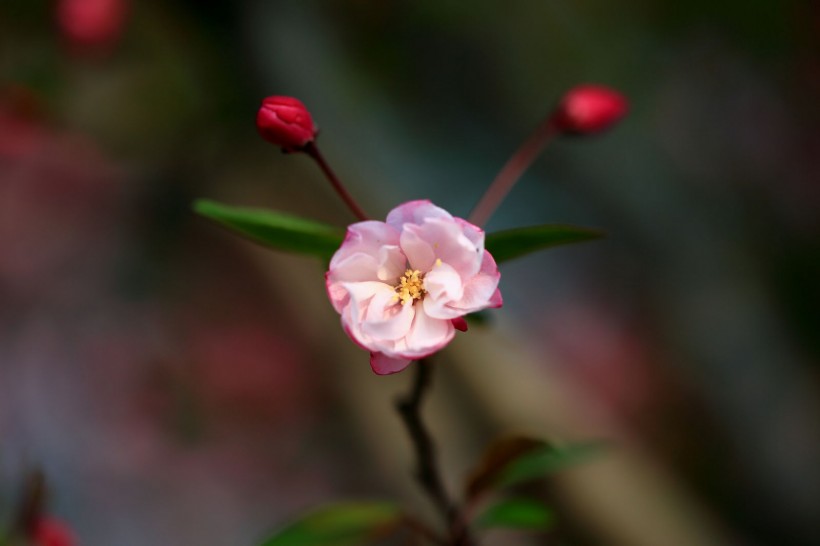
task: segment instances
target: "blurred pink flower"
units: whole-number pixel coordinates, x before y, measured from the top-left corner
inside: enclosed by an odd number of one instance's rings
[[[122,33],[126,20],[129,7],[127,0],[59,0],[56,9],[56,15],[59,28],[66,39],[72,44],[79,47],[94,47],[111,45],[118,40]]]
[[[581,135],[598,133],[612,126],[626,115],[628,108],[628,103],[626,98],[616,90],[600,85],[580,85],[568,91],[564,96],[554,114],[554,121],[559,129],[565,133]]]
[[[352,224],[341,247],[332,258],[326,278],[328,295],[336,311],[340,313],[343,327],[352,340],[371,353],[371,366],[374,372],[381,375],[400,372],[412,361],[431,355],[444,347],[454,338],[455,329],[466,330],[464,315],[490,307],[501,307],[502,299],[497,287],[500,275],[493,257],[484,248],[484,232],[476,226],[445,211],[425,199],[400,205],[389,213],[385,222],[368,221]]]
[[[72,531],[62,522],[52,518],[44,518],[38,523],[34,532],[33,541],[33,546],[76,546],[77,542]]]

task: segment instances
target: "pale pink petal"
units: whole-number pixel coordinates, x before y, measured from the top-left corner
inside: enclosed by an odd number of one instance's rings
[[[370,349],[358,341],[351,331],[350,328],[342,316],[342,326],[344,331],[353,342],[360,348],[365,350],[370,351]]]
[[[405,203],[391,210],[386,219],[386,223],[400,232],[407,223],[414,224],[420,224],[429,219],[434,218],[443,218],[449,220],[453,218],[448,212],[434,205],[428,200],[418,200]]]
[[[452,308],[459,310],[461,314],[465,314],[477,311],[493,306],[492,299],[497,291],[499,278],[481,274],[476,276],[465,287],[463,297],[459,300],[450,304]]]
[[[483,247],[477,247],[464,233],[460,225],[451,220],[432,218],[418,226],[407,224],[401,236],[401,243],[402,247],[412,264],[412,257],[404,243],[406,233],[412,233],[427,244],[433,251],[435,258],[453,267],[465,282],[480,270]]]
[[[461,226],[464,234],[475,246],[484,249],[485,234],[484,230],[477,226],[461,218],[455,217],[455,222]]]
[[[357,283],[340,283],[341,288],[347,291],[349,299],[348,303],[344,308],[342,312],[342,318],[349,336],[361,345],[372,349],[373,339],[363,330],[362,326],[368,306],[372,298],[378,293],[387,290],[392,291],[392,288],[383,283],[377,282],[361,282]]]
[[[362,331],[371,338],[389,341],[394,341],[405,336],[409,332],[415,313],[415,306],[410,304],[404,305],[397,302],[395,290],[380,291],[372,298],[367,308],[362,326]]]
[[[442,300],[446,303],[457,301],[463,297],[463,292],[464,288],[462,278],[459,274],[450,264],[442,262],[443,263],[435,265],[431,271],[425,275],[424,282],[424,287],[427,293],[425,301],[429,298],[436,300]]]
[[[491,301],[497,291],[497,288],[500,278],[496,263],[490,253],[485,251],[483,257],[480,272],[476,275],[465,285],[463,297],[459,301],[452,302],[451,307],[461,310],[463,314],[477,311],[488,307],[497,306]]]
[[[331,281],[331,273],[329,270],[325,276],[327,294],[334,308],[338,313],[342,313],[344,308],[349,303],[349,295],[347,290],[339,283]]]
[[[379,352],[371,352],[370,364],[373,371],[379,375],[387,375],[396,373],[401,371],[407,367],[411,362],[411,359],[398,358],[391,357]]]
[[[424,310],[430,317],[449,320],[464,314],[461,310],[454,309],[450,306],[464,297],[464,287],[461,277],[456,270],[446,263],[442,263],[433,268],[425,277],[424,286],[427,293],[422,303]]]
[[[435,263],[436,257],[436,253],[432,245],[418,234],[419,227],[409,223],[400,235],[400,246],[403,253],[406,257],[410,268],[425,272],[430,270]]]
[[[380,280],[377,275],[377,271],[379,267],[379,263],[376,257],[362,252],[357,252],[339,259],[331,271],[331,282],[353,282],[376,281]]]
[[[399,232],[383,222],[373,221],[366,221],[353,224],[348,227],[344,241],[331,260],[329,269],[332,273],[345,260],[353,254],[361,253],[371,256],[381,264],[386,261],[382,254],[385,248],[393,247],[390,253],[401,254],[398,248],[399,238]],[[373,280],[379,278],[374,270]]]
[[[392,291],[392,287],[384,283],[376,281],[369,281],[367,282],[338,283],[349,293],[352,302],[364,303],[378,293],[386,291]]]
[[[490,252],[485,250],[482,255],[481,265],[480,272],[491,275],[500,275],[497,265],[493,257]]]
[[[398,245],[385,245],[380,249],[378,262],[377,275],[378,279],[384,282],[395,285],[398,281],[398,278],[406,271],[407,259]]]
[[[405,339],[407,346],[399,351],[404,356],[418,355],[418,357],[426,356],[441,349],[451,341],[455,334],[455,330],[450,320],[443,320],[430,317],[424,311],[416,312],[413,323]]]

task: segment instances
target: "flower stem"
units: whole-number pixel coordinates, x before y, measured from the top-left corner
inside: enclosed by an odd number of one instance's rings
[[[460,509],[450,498],[443,484],[437,463],[433,441],[421,417],[420,409],[423,397],[430,384],[432,369],[428,361],[420,360],[415,365],[415,374],[412,389],[408,395],[397,401],[396,407],[407,429],[415,449],[416,459],[415,477],[442,515],[448,527],[450,546],[472,546],[472,541]]]
[[[510,158],[497,175],[479,202],[470,214],[469,221],[478,226],[484,225],[521,176],[546,146],[558,133],[553,117],[549,116],[546,120],[541,123]]]
[[[334,189],[354,215],[360,220],[363,221],[370,219],[367,215],[350,194],[341,182],[324,158],[314,141],[312,141],[305,145],[303,151],[317,162],[326,177],[330,182]]]
[[[38,469],[33,469],[29,474],[26,479],[11,531],[13,536],[24,537],[29,540],[34,534],[37,526],[43,514],[46,495],[46,488],[45,479],[42,471]]]

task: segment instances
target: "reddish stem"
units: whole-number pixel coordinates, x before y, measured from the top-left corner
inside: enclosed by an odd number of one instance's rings
[[[558,129],[555,124],[552,116],[550,116],[536,128],[529,137],[510,158],[497,175],[483,196],[470,215],[469,222],[479,226],[485,224],[515,184],[540,153],[558,133]]]
[[[337,193],[351,211],[359,220],[364,221],[370,219],[367,215],[350,194],[330,167],[319,150],[314,141],[310,141],[303,149],[305,153],[315,160]]]

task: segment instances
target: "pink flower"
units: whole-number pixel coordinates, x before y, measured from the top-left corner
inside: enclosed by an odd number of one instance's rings
[[[554,119],[559,129],[566,133],[579,135],[597,133],[610,127],[622,118],[628,110],[628,104],[626,98],[618,92],[610,88],[598,85],[582,85],[569,90],[562,99],[554,115]]]
[[[303,149],[309,142],[313,141],[318,130],[313,121],[311,115],[302,102],[296,98],[284,96],[272,96],[264,99],[258,112],[256,122],[259,133],[266,140],[288,151],[297,151]]]
[[[126,0],[60,0],[57,5],[57,18],[60,29],[69,42],[79,46],[99,46],[111,44],[117,40],[122,33],[125,24],[129,6]]]
[[[44,518],[37,523],[32,540],[34,546],[75,546],[77,541],[73,533],[65,524],[58,520],[51,518]]]
[[[353,341],[371,353],[371,366],[374,372],[381,375],[400,372],[412,361],[431,355],[446,346],[454,337],[456,329],[467,330],[463,316],[489,307],[501,307],[502,299],[497,287],[500,275],[493,257],[484,248],[484,232],[476,226],[453,216],[425,199],[402,204],[389,213],[385,222],[367,221],[352,224],[341,247],[333,256],[326,278],[327,291],[332,304],[341,317],[343,328]]]

